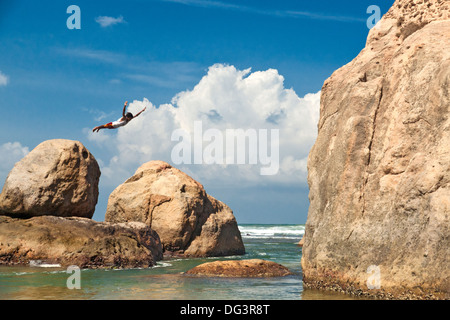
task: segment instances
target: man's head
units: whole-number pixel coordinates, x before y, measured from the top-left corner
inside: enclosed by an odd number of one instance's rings
[[[128,121],[132,119],[134,118],[132,117],[134,117],[132,113],[128,112],[126,115],[126,117]]]

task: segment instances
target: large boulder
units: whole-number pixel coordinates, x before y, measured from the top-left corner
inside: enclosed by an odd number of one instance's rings
[[[40,144],[14,166],[7,178],[0,196],[0,212],[11,216],[24,217],[47,215],[62,216],[62,217],[75,216],[91,218],[94,213],[98,198],[98,186],[100,175],[100,169],[94,157],[80,142],[76,141],[58,139],[46,141]]]
[[[308,158],[308,181],[310,188],[310,205],[306,226],[302,256],[303,279],[305,287],[334,288],[347,292],[358,292],[383,297],[450,298],[450,267],[449,258],[450,238],[450,58],[450,2],[442,0],[397,0],[377,26],[370,31],[366,46],[354,60],[334,73],[323,85],[318,136]]]
[[[113,191],[109,198],[105,220],[111,222],[120,222],[137,221],[145,223],[158,233],[164,246],[164,251],[187,256],[218,256],[244,254],[245,251],[238,226],[232,211],[228,206],[208,195],[201,184],[179,170],[162,161],[151,161],[138,168],[134,175]]]
[[[156,232],[143,223],[133,222],[129,223],[113,224],[102,222],[97,222],[87,218],[74,217],[68,218],[49,216],[42,216],[25,219],[12,218],[7,216],[0,216],[0,265],[28,264],[32,265],[47,264],[58,264],[64,267],[75,265],[81,268],[94,268],[115,267],[119,268],[142,267],[149,267],[154,265],[157,261],[162,259],[162,245]]]

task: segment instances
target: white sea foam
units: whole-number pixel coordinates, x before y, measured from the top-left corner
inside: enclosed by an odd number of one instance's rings
[[[32,273],[26,272],[14,272],[13,274],[17,276],[25,275],[29,274],[33,274]]]
[[[274,238],[283,239],[300,239],[303,234],[305,229],[304,225],[254,225],[239,225],[239,229],[241,233],[242,237],[255,239],[259,238],[264,239]]]
[[[156,262],[156,264],[151,268],[158,268],[171,267],[172,265],[171,263],[165,262]]]
[[[32,267],[49,268],[59,268],[62,266],[59,264],[53,264],[45,263],[40,260],[32,260],[29,262],[29,266]]]

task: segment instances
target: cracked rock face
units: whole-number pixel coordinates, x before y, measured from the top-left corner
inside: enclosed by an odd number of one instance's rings
[[[245,251],[238,226],[232,211],[228,206],[208,195],[201,184],[179,170],[162,161],[151,161],[141,166],[134,175],[113,191],[109,198],[105,220],[111,222],[120,222],[137,221],[145,223],[158,233],[164,246],[165,252],[187,256],[221,256],[239,254],[244,254]]]
[[[354,60],[334,73],[323,85],[318,137],[310,153],[308,163],[308,182],[310,186],[310,205],[304,240],[302,263],[304,284],[309,287],[332,288],[349,292],[364,292],[369,295],[426,298],[450,298],[450,264],[448,250],[450,246],[450,112],[450,1],[397,0],[378,25],[370,31],[366,46]],[[369,290],[367,284],[370,275],[367,271],[370,266],[378,266],[381,288]]]

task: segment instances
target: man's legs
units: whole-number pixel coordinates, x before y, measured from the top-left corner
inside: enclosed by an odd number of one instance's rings
[[[114,129],[112,125],[112,122],[109,123],[104,125],[98,126],[93,129],[93,132],[97,132],[101,129],[107,128],[110,129]]]

